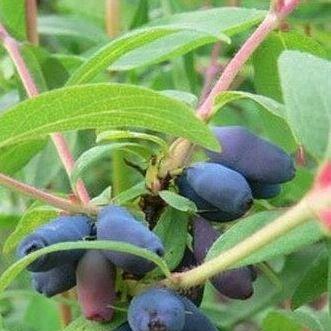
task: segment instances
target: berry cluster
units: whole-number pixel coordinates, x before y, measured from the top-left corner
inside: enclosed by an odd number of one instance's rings
[[[292,159],[283,150],[240,127],[221,127],[214,130],[222,146],[222,153],[206,151],[211,161],[191,165],[175,180],[180,194],[194,201],[198,208],[200,216],[194,218],[192,224],[193,243],[191,248],[187,247],[183,258],[176,271],[183,271],[198,265],[203,262],[210,247],[221,234],[209,221],[225,222],[237,219],[244,215],[250,207],[254,198],[272,198],[280,192],[280,184],[293,178],[295,171]],[[33,285],[37,291],[49,297],[68,290],[77,285],[78,300],[86,318],[98,321],[110,321],[113,317],[116,294],[115,282],[116,274],[116,267],[139,279],[155,267],[153,262],[129,253],[107,250],[77,250],[52,252],[35,260],[28,268],[32,275]],[[160,256],[164,256],[164,247],[159,237],[147,227],[136,219],[127,209],[114,205],[110,205],[100,210],[96,221],[84,215],[61,216],[40,227],[22,241],[18,249],[18,256],[23,257],[30,253],[55,243],[86,240],[109,240],[128,243],[148,250]],[[152,287],[133,298],[129,306],[127,323],[123,324],[117,331],[186,331],[217,330],[198,309],[202,299],[203,287],[181,290],[177,292],[166,288]],[[233,299],[248,299],[253,293],[253,283],[257,277],[254,266],[246,266],[221,273],[213,277],[210,281],[221,294]]]
[[[194,164],[184,170],[182,174],[176,180],[179,193],[194,202],[198,209],[200,217],[195,218],[193,224],[193,253],[196,263],[199,264],[203,262],[208,251],[212,245],[221,234],[207,221],[220,222],[226,222],[236,220],[245,214],[250,208],[254,199],[268,199],[277,196],[281,190],[281,183],[289,181],[295,176],[295,168],[292,158],[284,151],[275,145],[253,134],[243,127],[235,126],[215,127],[214,132],[222,147],[222,153],[206,151],[209,158],[208,162],[202,162]],[[255,268],[250,266],[229,270],[212,278],[210,283],[222,294],[233,299],[248,299],[253,293],[253,283],[257,277]]]
[[[113,314],[113,306],[115,299],[115,266],[119,267],[126,272],[135,275],[140,276],[152,270],[156,266],[152,262],[132,254],[122,252],[90,250],[72,250],[68,251],[62,251],[46,254],[29,265],[28,270],[32,272],[32,284],[37,291],[49,297],[68,290],[77,285],[78,298],[85,316],[89,319],[101,321],[111,321]],[[162,256],[164,252],[163,244],[159,238],[145,226],[134,218],[126,209],[115,205],[111,205],[101,209],[95,226],[92,219],[82,215],[74,216],[61,216],[42,226],[24,239],[19,246],[17,251],[18,257],[23,257],[32,252],[55,243],[90,239],[109,240],[124,242],[143,248]]]

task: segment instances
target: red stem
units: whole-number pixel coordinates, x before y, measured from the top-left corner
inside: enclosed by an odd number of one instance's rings
[[[41,190],[27,184],[18,181],[4,174],[0,173],[0,185],[4,186],[8,188],[16,191],[35,199],[42,201],[59,209],[67,211],[71,213],[84,213],[88,214],[93,215],[97,214],[99,208],[92,206],[87,206],[73,203],[61,197],[56,196],[47,192]]]
[[[4,46],[14,63],[27,93],[30,98],[39,95],[38,89],[32,77],[20,52],[20,46],[17,41],[10,36],[6,30],[3,25],[0,24],[0,38]],[[70,177],[75,162],[67,143],[61,133],[55,133],[50,136],[54,143],[59,154],[61,160],[69,177]],[[84,203],[87,203],[91,200],[86,189],[83,182],[79,180],[76,185],[75,190],[80,200]]]
[[[221,92],[228,90],[231,84],[243,66],[255,50],[278,24],[278,17],[273,13],[269,13],[260,25],[244,44],[233,58],[226,67],[221,76],[204,102],[200,107],[197,114],[202,120],[207,121],[212,114],[213,105],[215,97]]]

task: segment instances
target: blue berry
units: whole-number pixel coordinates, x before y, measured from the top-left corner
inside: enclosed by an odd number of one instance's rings
[[[38,228],[21,242],[17,250],[18,257],[21,258],[33,252],[56,243],[82,240],[91,235],[92,227],[91,219],[82,215],[78,215],[74,216],[63,216],[53,219],[48,223]],[[47,271],[64,264],[69,264],[78,261],[80,257],[84,254],[84,250],[72,250],[68,251],[60,251],[47,254],[39,258],[27,267],[28,270],[35,272]]]
[[[113,331],[132,331],[132,330],[128,322],[127,322],[123,324],[115,330]]]
[[[183,328],[182,331],[217,331],[216,327],[212,324],[209,320],[191,301],[184,297],[181,297],[181,300],[184,305],[185,311],[185,323]]]
[[[171,290],[159,288],[154,288],[146,291],[133,298],[130,304],[128,312],[128,321],[133,331],[182,331],[184,326],[186,317],[185,307],[183,302],[177,294]]]
[[[134,218],[126,209],[115,205],[111,205],[102,209],[98,217],[97,232],[97,238],[100,240],[110,240],[128,243],[148,250],[155,253],[160,256],[163,256],[164,252],[164,248],[160,239],[151,231],[145,226]],[[154,263],[143,258],[128,253],[120,252],[116,252],[109,250],[105,250],[104,253],[107,258],[113,263],[125,271],[133,274],[140,275],[150,271],[155,267]]]
[[[222,222],[234,220],[244,215],[250,207],[253,199],[250,187],[244,177],[240,174],[219,164],[213,163],[197,163],[184,170],[183,174],[177,180],[178,189],[180,194],[195,202],[201,215],[209,220]]]
[[[252,191],[252,194],[255,199],[270,199],[275,197],[280,194],[281,190],[281,185],[279,184],[268,184],[256,182],[249,182],[250,187]]]
[[[256,278],[255,270],[250,266],[228,270],[217,275],[210,280],[212,284],[219,292],[228,297],[234,299],[239,299],[243,300],[249,298],[254,293],[253,282]],[[216,239],[219,238],[220,234],[208,221],[200,217],[194,218],[193,231],[193,244],[195,257],[199,263],[203,263],[208,251]]]
[[[252,181],[271,184],[276,184],[286,182],[292,179],[295,175],[295,169],[293,160],[286,152],[277,146],[253,134],[244,127],[236,126],[229,126],[227,127],[215,127],[214,132],[222,147],[222,151],[219,153],[208,151],[206,152],[210,158],[211,162],[218,163],[234,170],[242,174],[247,180]]]
[[[114,311],[111,306],[114,304],[115,298],[115,268],[101,252],[96,250],[91,250],[86,252],[79,262],[78,264],[76,273],[77,277],[77,286],[78,300],[81,306],[86,319],[102,322],[111,321]]]
[[[72,288],[76,285],[76,277],[75,273],[76,269],[76,264],[65,264],[54,268],[48,271],[42,272],[38,272],[32,273],[32,285],[35,290],[44,295],[48,297],[51,297],[57,294],[67,291]]]

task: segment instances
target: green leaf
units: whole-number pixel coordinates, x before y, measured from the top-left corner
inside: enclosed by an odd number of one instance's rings
[[[0,0],[0,19],[1,21],[9,31],[12,36],[22,40],[26,39],[26,34],[25,11],[25,2],[21,0]]]
[[[72,38],[85,39],[94,44],[106,43],[109,39],[102,29],[93,24],[74,17],[66,16],[64,17],[52,15],[46,15],[38,17],[38,32],[43,35],[60,36],[67,36]]]
[[[61,323],[57,305],[54,301],[40,295],[34,297],[30,299],[30,303],[26,309],[24,321],[26,325],[37,330],[48,331],[58,331],[61,327]]]
[[[174,208],[181,211],[191,213],[195,213],[197,212],[197,208],[195,204],[190,200],[174,192],[165,190],[159,192],[159,196],[169,205]]]
[[[162,90],[161,93],[168,96],[179,100],[185,103],[194,108],[196,108],[198,104],[198,100],[197,96],[191,93],[183,91],[173,90]]]
[[[122,192],[116,196],[114,197],[113,202],[120,205],[124,204],[144,194],[148,193],[148,190],[147,192],[145,181],[143,181],[133,186],[127,190]]]
[[[294,51],[286,51],[281,56],[279,62],[279,67],[282,90],[285,102],[288,121],[298,140],[305,147],[309,153],[317,159],[322,160],[326,156],[331,156],[331,82],[330,78],[331,74],[331,63],[311,55]]]
[[[161,62],[180,56],[206,44],[214,43],[218,40],[222,40],[227,43],[231,41],[229,36],[242,32],[262,20],[266,12],[253,9],[237,8],[214,8],[212,9],[178,14],[157,20],[149,24],[147,28],[156,27],[181,30],[171,35],[165,36],[159,40],[155,40],[150,43],[125,54],[109,67],[112,70],[127,70]]]
[[[300,284],[299,283],[292,298],[292,305],[294,309],[295,309],[318,298],[321,294],[327,291],[328,260],[328,255],[327,257],[326,251],[322,251],[318,259],[314,261],[310,268],[306,273]]]
[[[10,234],[4,244],[3,249],[3,254],[9,254],[17,246],[22,239],[43,224],[47,222],[52,218],[56,217],[58,215],[59,211],[51,207],[47,206],[41,206],[35,207],[34,205],[26,211],[20,220],[14,232]]]
[[[231,91],[225,92],[216,97],[214,105],[214,113],[223,108],[226,104],[243,99],[248,99],[253,101],[260,106],[257,110],[259,112],[268,136],[274,141],[288,151],[294,151],[297,145],[292,132],[286,120],[286,115],[284,106],[274,100],[267,97],[246,92],[236,91]]]
[[[130,139],[145,140],[153,142],[160,146],[163,150],[167,150],[168,145],[167,145],[166,141],[159,137],[155,135],[147,134],[148,133],[130,131],[116,130],[111,130],[113,131],[108,131],[100,133],[97,137],[96,140],[97,143],[110,141],[124,139]]]
[[[233,35],[241,32],[260,22],[266,14],[266,12],[260,10],[241,8],[230,7],[224,8],[214,8],[206,10],[196,11],[177,14],[162,18],[152,22],[148,26],[168,26],[181,29],[185,28],[190,30],[202,32],[219,37],[223,34],[229,35]]]
[[[319,225],[314,220],[294,229],[273,242],[265,246],[253,254],[239,262],[236,266],[240,266],[252,264],[272,259],[279,256],[292,253],[306,246],[314,243],[321,239],[323,235]],[[243,219],[234,225],[215,242],[208,253],[207,261],[239,243],[278,217],[280,212],[276,211],[267,211],[258,213]]]
[[[269,313],[263,321],[262,325],[263,331],[284,331],[282,330],[291,331],[301,331],[303,327],[299,323],[292,319],[288,317],[286,313],[283,313],[279,311],[273,311]]]
[[[4,147],[0,149],[0,172],[5,173],[9,175],[12,175],[23,168],[32,158],[46,146],[46,140],[40,140],[31,140],[24,142],[11,146]]]
[[[114,40],[102,48],[92,56],[76,70],[68,81],[66,85],[73,85],[82,84],[90,81],[99,73],[104,70],[124,54],[138,47],[176,31],[172,29],[158,28],[135,31]]]
[[[180,211],[170,207],[168,207],[162,215],[155,228],[154,231],[161,239],[164,245],[165,249],[165,254],[164,258],[170,270],[175,269],[182,259],[183,257],[186,245],[187,237],[188,215]]]
[[[106,188],[102,193],[95,197],[91,200],[91,203],[97,205],[106,205],[110,204],[111,200],[112,192],[112,187],[110,186]]]
[[[149,19],[149,7],[148,0],[139,0],[139,4],[137,5],[137,9],[133,17],[132,21],[130,25],[130,30],[132,30],[142,25],[147,23]]]
[[[136,127],[149,129],[186,138],[207,148],[215,150],[219,148],[217,141],[207,126],[195,117],[193,112],[188,106],[170,98],[148,89],[134,86],[114,83],[115,84],[96,84],[64,88],[45,93],[21,103],[0,115],[0,147],[17,143],[51,133],[61,131],[78,130],[92,128],[104,130],[111,127]]]
[[[258,93],[269,97],[280,102],[283,100],[280,83],[277,65],[277,61],[281,53],[285,50],[298,50],[323,57],[325,56],[325,52],[321,45],[313,39],[294,31],[287,32],[285,33],[280,31],[270,35],[268,38],[255,52],[253,56],[254,74],[254,83]]]
[[[112,321],[109,323],[102,323],[90,321],[87,320],[83,317],[78,318],[69,325],[62,330],[65,331],[112,331],[116,329],[118,327],[125,322],[125,316],[117,311]]]
[[[141,157],[145,156],[145,158],[148,154],[147,148],[141,145],[135,143],[125,142],[123,143],[115,143],[104,145],[97,146],[90,149],[85,152],[76,160],[74,169],[73,169],[71,174],[71,178],[74,183],[78,180],[79,177],[83,176],[86,171],[93,165],[97,163],[102,159],[110,156],[113,151],[118,150],[123,150],[132,153]]]
[[[110,250],[118,252],[126,252],[149,260],[155,263],[159,267],[167,278],[170,274],[169,270],[163,259],[162,259],[157,255],[145,249],[137,247],[133,245],[117,241],[103,241],[90,241],[68,242],[59,243],[43,248],[32,253],[17,261],[4,271],[0,277],[0,293],[4,291],[19,274],[21,272],[30,264],[35,260],[45,254],[60,251],[64,251],[76,249],[95,249]]]

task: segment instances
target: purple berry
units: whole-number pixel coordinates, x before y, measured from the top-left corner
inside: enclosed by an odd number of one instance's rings
[[[76,285],[76,264],[70,263],[72,264],[65,264],[54,268],[48,271],[42,272],[38,272],[32,273],[32,285],[36,291],[48,297],[51,297],[69,290]]]
[[[208,219],[214,221],[230,221],[238,218],[242,216],[247,212],[251,205],[253,200],[251,190],[245,178],[240,174],[219,164],[213,163],[196,163],[186,169],[183,173],[177,180],[178,189],[180,194],[190,199],[195,202],[199,210],[199,214]]]
[[[111,205],[105,208],[99,213],[97,228],[97,238],[100,240],[110,240],[128,243],[155,253],[160,256],[163,256],[164,252],[164,248],[160,239],[144,225],[136,220],[126,209],[115,205]],[[117,252],[106,250],[102,252],[111,262],[125,271],[133,274],[140,275],[150,271],[156,267],[154,263],[145,259],[132,254],[121,252]]]
[[[74,241],[79,241],[91,235],[92,227],[92,222],[90,218],[82,215],[77,215],[75,216],[61,216],[52,220],[48,223],[38,228],[31,234],[23,239],[17,250],[18,257],[21,258],[33,252],[56,243]],[[84,254],[84,250],[72,250],[68,251],[60,251],[44,255],[36,260],[26,268],[29,270],[35,272],[47,271],[59,266],[76,262]]]
[[[85,318],[91,320],[103,322],[111,321],[114,312],[112,306],[115,300],[115,268],[101,252],[96,250],[91,250],[86,252],[80,261],[79,261],[76,273],[77,277],[77,286],[78,300],[82,308]]]
[[[222,147],[221,153],[206,151],[212,162],[220,164],[232,169],[240,173],[250,181],[272,184],[276,184],[286,182],[292,179],[295,175],[295,169],[293,159],[287,153],[277,146],[255,135],[243,127],[237,126],[229,126],[225,127],[215,127],[214,132]]]
[[[186,316],[185,307],[182,300],[180,298],[176,293],[168,289],[158,288],[152,288],[134,297],[130,304],[128,312],[128,321],[133,331],[179,331],[183,330]]]
[[[281,185],[279,184],[267,184],[256,182],[249,182],[250,188],[251,188],[254,199],[270,199],[275,197],[280,194],[281,190]]]

